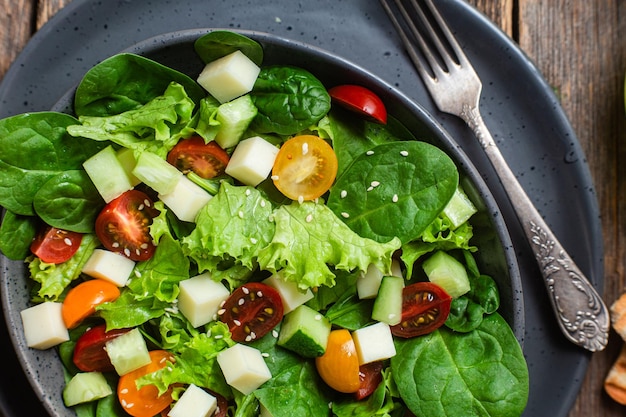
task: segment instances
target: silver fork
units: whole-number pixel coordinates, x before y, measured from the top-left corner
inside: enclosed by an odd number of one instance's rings
[[[479,102],[482,86],[480,79],[440,14],[431,0],[423,0],[430,12],[428,17],[423,7],[414,0],[394,0],[396,12],[390,4],[391,0],[380,0],[436,105],[441,111],[455,115],[464,120],[474,133],[495,169],[510,199],[541,270],[559,326],[568,340],[591,351],[603,350],[608,342],[609,314],[606,306],[597,292],[579,268],[572,260],[524,191],[506,162],[486,126],[479,111]]]

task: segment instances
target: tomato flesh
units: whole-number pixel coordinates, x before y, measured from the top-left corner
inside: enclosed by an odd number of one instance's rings
[[[171,395],[172,391],[171,387],[162,395],[160,395],[157,387],[153,385],[147,385],[138,389],[136,383],[139,378],[162,369],[170,363],[175,361],[174,357],[168,352],[163,350],[150,351],[151,363],[136,370],[121,376],[118,383],[117,392],[118,398],[122,406],[127,413],[134,417],[152,417],[160,413],[170,405],[173,400]]]
[[[195,136],[190,138],[179,141],[168,154],[167,161],[184,173],[194,172],[201,177],[207,179],[223,174],[226,167],[229,161],[229,155],[217,143],[213,141],[206,143],[202,137]]]
[[[321,356],[315,358],[315,362],[318,373],[324,382],[336,391],[344,393],[355,393],[359,390],[361,383],[359,372],[359,362],[355,344],[351,334],[347,329],[337,329],[330,332],[325,353]]]
[[[307,201],[316,199],[329,190],[335,180],[338,168],[337,156],[331,146],[322,138],[312,135],[300,135],[286,141],[279,150],[272,169],[272,178],[275,185],[281,193],[292,200]]]
[[[62,317],[67,328],[70,329],[75,327],[86,318],[94,314],[96,306],[106,302],[113,301],[119,297],[120,291],[117,286],[107,281],[100,279],[91,279],[81,283],[69,290],[62,304]]]
[[[77,251],[82,241],[82,234],[75,232],[68,231],[50,226],[46,226],[35,238],[31,244],[30,249],[32,253],[38,257],[44,262],[53,264],[57,264],[65,262],[71,258]]]
[[[359,400],[366,398],[374,392],[382,381],[383,377],[382,376],[383,363],[379,361],[368,363],[360,366],[359,370],[360,386],[358,390],[354,394],[356,399]]]
[[[105,344],[109,341],[129,331],[126,329],[114,329],[107,332],[105,323],[91,328],[84,333],[77,341],[74,349],[73,358],[74,363],[82,372],[105,372],[114,371],[114,368],[105,349]]]
[[[153,219],[160,213],[153,206],[152,200],[144,193],[138,190],[129,190],[107,204],[97,217],[95,225],[96,234],[100,241],[106,249],[123,255],[134,261],[143,261],[151,258],[156,248],[148,231]]]
[[[347,84],[333,87],[328,92],[332,99],[337,103],[347,109],[358,113],[373,121],[384,124],[387,122],[387,112],[384,104],[380,97],[370,90],[362,86]]]
[[[430,282],[418,282],[407,286],[403,289],[402,314],[401,322],[397,325],[391,327],[392,334],[399,337],[409,338],[429,333],[435,330],[445,323],[450,311],[451,297],[439,286]]]
[[[278,291],[272,287],[263,283],[251,282],[236,289],[225,302],[219,313],[221,321],[227,324],[230,330],[232,339],[237,342],[251,342],[264,336],[276,326],[283,319],[283,304]]]

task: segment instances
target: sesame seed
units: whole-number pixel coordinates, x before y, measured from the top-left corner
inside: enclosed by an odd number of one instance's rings
[[[140,204],[138,207],[139,212],[140,211],[144,210],[145,206],[144,204]]]
[[[370,185],[373,187],[378,187],[380,184],[380,182],[378,181],[372,181]]]
[[[392,313],[391,312],[388,316],[388,317],[390,320],[394,318],[395,318],[396,314]]]
[[[245,299],[244,298],[240,298],[238,301],[238,305],[240,306],[244,304],[245,303]]]
[[[369,149],[366,153],[366,155],[370,156],[374,154],[374,151],[370,150]]]
[[[145,250],[146,249],[148,248],[148,244],[146,243],[142,243],[140,246],[140,248]]]
[[[371,191],[375,188],[371,186],[367,188],[367,192]]]
[[[260,201],[260,205],[263,209],[266,205],[266,204],[265,200],[262,200]]]
[[[301,194],[298,198],[298,202],[301,204],[304,202],[304,198]]]
[[[343,212],[342,211],[341,216],[345,218],[349,218],[350,217],[349,213],[345,212]]]
[[[276,330],[272,330],[272,335],[274,338],[278,338],[279,335],[277,331]]]
[[[220,316],[224,314],[226,310],[224,309],[219,309],[217,313]]]
[[[257,337],[255,332],[252,332],[251,331],[250,336],[252,339],[256,339],[256,337]]]
[[[140,278],[142,275],[140,271],[139,270],[135,270],[134,273],[137,278]]]
[[[346,190],[342,190],[340,194],[340,196],[342,199],[346,197],[347,196],[347,192]]]
[[[238,213],[238,217],[242,219],[244,218],[244,214],[243,211],[240,210]]]
[[[307,142],[304,142],[302,145],[302,155],[307,155],[309,150],[309,147]]]
[[[145,206],[150,207],[152,206],[150,205],[152,205],[150,200],[146,199],[143,202]]]
[[[261,355],[266,358],[270,356],[269,353],[265,352],[262,352]]]
[[[256,238],[252,237],[251,236],[250,241],[252,244],[256,244],[258,241]]]
[[[122,388],[124,389],[120,390],[120,393],[122,394],[126,394],[130,391],[126,388]]]
[[[396,194],[394,194],[392,198],[392,202],[394,202],[394,203],[398,202],[398,195]]]
[[[215,335],[214,339],[218,340],[223,338],[224,336],[220,334],[216,335]]]
[[[241,322],[238,320],[234,319],[233,321],[236,326],[241,326]]]
[[[322,319],[322,315],[320,314],[316,314],[314,318],[316,321],[320,321]]]
[[[224,300],[220,303],[219,307],[222,308],[224,307],[226,300]]]
[[[273,181],[277,181],[279,180],[279,176],[277,175],[272,175],[271,178]]]
[[[246,336],[245,340],[246,342],[250,342],[252,339],[253,338],[249,335],[247,336]]]
[[[112,246],[113,248],[117,248],[121,246],[120,245],[119,242],[113,242]]]
[[[125,406],[125,408],[129,409],[133,407],[134,405],[134,403],[127,403]]]
[[[400,155],[404,157],[407,157],[409,155],[408,151],[403,150],[403,151],[400,152]]]
[[[245,194],[246,196],[250,196],[251,195],[251,191],[250,189],[246,189]]]
[[[64,241],[64,243],[68,246],[72,246],[72,242],[69,238],[65,238]]]
[[[263,297],[263,295],[262,291],[258,291],[257,294],[257,295],[259,298]]]
[[[312,214],[308,214],[305,219],[306,222],[309,223],[313,220],[313,218]]]
[[[128,248],[124,248],[124,253],[128,258],[131,254],[131,253],[129,249]]]
[[[139,249],[138,247],[135,251],[136,255],[139,256],[141,255],[140,247]]]
[[[248,295],[250,291],[249,290],[247,287],[243,286],[242,288],[242,292],[247,295],[247,293]]]

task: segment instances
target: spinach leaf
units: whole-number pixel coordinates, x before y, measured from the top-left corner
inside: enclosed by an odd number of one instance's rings
[[[286,66],[273,66],[262,68],[250,95],[259,112],[251,124],[251,129],[259,133],[276,133],[282,135],[290,135],[295,134],[313,125],[326,115],[330,108],[330,98],[324,85],[313,75],[304,69]]]
[[[462,296],[452,300],[450,311],[449,315],[445,323],[449,328],[459,332],[468,332],[473,330],[480,325],[485,315],[492,314],[498,309],[500,302],[499,292],[495,281],[490,277],[486,275],[480,275],[477,277],[470,276],[470,283],[471,287],[470,291]]]
[[[34,196],[33,203],[36,213],[47,224],[58,228],[81,233],[93,233],[95,221],[104,204],[102,198],[84,170],[72,170],[62,172],[48,180]]]
[[[52,112],[40,112],[17,115],[0,120],[0,205],[16,214],[35,216],[33,205],[34,196],[49,179],[64,171],[82,169],[83,162],[108,144],[75,139],[66,132],[67,127],[79,123],[74,117],[65,114]]]
[[[371,318],[373,306],[373,300],[360,300],[357,294],[355,285],[351,290],[346,291],[342,297],[334,304],[329,308],[325,315],[328,320],[334,325],[350,330],[356,330],[365,326],[372,322]]]
[[[194,103],[198,103],[207,94],[193,79],[180,72],[144,57],[128,53],[123,53],[108,58],[90,69],[85,75],[78,86],[75,94],[74,111],[77,116],[111,116],[135,109],[147,103],[162,94],[171,82],[181,84]]]
[[[385,243],[396,236],[405,244],[419,237],[440,213],[455,192],[459,178],[459,174],[453,161],[442,150],[425,142],[413,141],[403,141],[378,145],[355,159],[350,166],[337,180],[331,191],[327,205],[334,213],[341,217],[348,226],[361,236]]]
[[[0,228],[0,251],[8,258],[12,260],[18,260],[23,261],[30,253],[30,245],[37,232],[38,226],[38,220],[32,216],[23,216],[7,211],[4,216]]]
[[[404,340],[396,340],[396,356],[391,359],[391,367],[394,379],[401,396],[413,414],[433,417],[459,415],[469,415],[485,417],[515,417],[521,415],[526,405],[529,391],[529,379],[527,366],[521,348],[507,323],[497,312],[483,319],[481,324],[475,331],[468,333],[458,333],[442,328],[428,335]]]
[[[217,30],[208,33],[197,39],[194,44],[194,49],[204,63],[208,63],[239,50],[243,53],[258,66],[261,66],[263,59],[263,48],[259,43],[250,38],[234,32],[222,30]]]

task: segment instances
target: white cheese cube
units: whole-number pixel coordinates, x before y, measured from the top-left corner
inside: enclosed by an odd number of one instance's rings
[[[105,349],[109,358],[117,373],[121,376],[140,368],[151,363],[151,358],[144,339],[139,329],[135,328],[128,332],[106,342]]]
[[[227,102],[251,91],[261,69],[244,54],[239,50],[209,63],[205,67],[198,77],[197,82],[221,103]]]
[[[217,407],[217,399],[212,395],[192,383],[189,386],[167,414],[168,417],[208,417],[214,414]]]
[[[279,292],[283,305],[284,314],[287,314],[314,297],[313,292],[309,289],[302,291],[295,282],[284,280],[279,272],[262,281],[266,284],[274,288]]]
[[[209,272],[181,281],[179,285],[180,290],[177,307],[195,328],[214,320],[222,302],[228,298],[230,294],[229,290],[221,283],[214,281],[211,277]]]
[[[135,266],[135,262],[120,254],[102,249],[95,249],[90,257],[82,268],[82,272],[94,278],[102,279],[110,282],[119,287],[122,287],[126,285]]]
[[[275,160],[279,150],[278,148],[259,136],[256,136],[240,141],[235,149],[225,170],[226,174],[230,175],[245,184],[254,187],[267,178],[272,169]]]
[[[382,360],[388,359],[395,356],[396,352],[390,327],[387,323],[378,322],[376,323],[354,331],[352,335],[355,344],[360,365]]]
[[[373,264],[370,264],[367,271],[360,275],[356,283],[357,289],[357,293],[360,299],[368,299],[376,297],[384,274]],[[402,273],[400,263],[395,259],[393,258],[391,268],[393,276],[402,277]]]
[[[159,198],[180,220],[188,222],[194,222],[199,211],[212,199],[212,195],[190,180],[186,176],[182,175],[176,184],[172,192],[165,194],[159,194]]]
[[[41,349],[47,349],[61,343],[69,340],[69,334],[63,320],[61,311],[62,303],[52,302],[45,302],[23,310],[20,313],[24,329],[24,333],[27,345],[32,348]]]
[[[227,383],[245,395],[249,394],[271,378],[271,373],[264,360],[260,351],[252,347],[238,343],[231,347],[218,353],[217,360]]]

